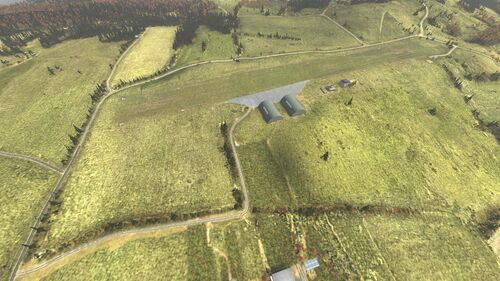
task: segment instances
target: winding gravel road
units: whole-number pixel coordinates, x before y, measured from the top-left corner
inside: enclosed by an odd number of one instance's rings
[[[30,156],[24,155],[19,154],[10,152],[0,151],[0,157],[23,160],[31,162],[43,167],[51,170],[55,172],[63,174],[64,170],[51,163],[48,162],[41,159]]]

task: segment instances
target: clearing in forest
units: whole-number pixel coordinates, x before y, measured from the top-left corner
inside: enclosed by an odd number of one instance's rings
[[[173,53],[173,44],[177,27],[171,26],[167,27],[163,26],[161,27],[151,27],[146,29],[146,30],[138,40],[140,40],[128,52],[119,63],[111,81],[113,86],[118,85],[121,81],[128,82],[138,78],[150,76],[167,65]]]

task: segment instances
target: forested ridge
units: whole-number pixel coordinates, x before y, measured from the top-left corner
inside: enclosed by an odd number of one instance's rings
[[[232,21],[225,20],[225,15],[218,15],[214,18],[212,11],[216,8],[216,4],[208,0],[49,0],[47,1],[27,2],[6,6],[0,6],[0,39],[4,46],[0,49],[0,53],[14,53],[28,41],[39,38],[42,46],[47,47],[66,39],[96,36],[102,41],[126,40],[141,32],[146,26],[157,25],[183,25],[187,24],[196,26],[201,23],[212,24],[214,29],[227,29],[227,26],[217,26],[227,24]]]

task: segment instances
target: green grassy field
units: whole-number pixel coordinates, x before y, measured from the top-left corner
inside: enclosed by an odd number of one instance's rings
[[[428,30],[432,32],[435,36],[443,38],[450,38],[461,41],[461,42],[470,40],[476,34],[480,31],[485,29],[487,26],[484,22],[473,16],[473,14],[466,11],[458,4],[458,1],[450,0],[442,4],[436,1],[431,1],[432,5],[430,9]],[[447,27],[448,23],[455,24],[458,28],[456,32],[450,32]],[[497,20],[500,20],[497,14],[496,16]],[[448,17],[444,14],[453,15]]]
[[[387,3],[366,3],[353,5],[349,5],[333,2],[328,9],[326,14],[353,33],[362,40],[369,43],[384,41],[410,35],[409,31],[404,31],[403,28],[407,28],[415,32],[414,34],[418,33],[418,23],[423,15],[422,12],[415,16],[411,15],[420,7],[418,1],[403,1],[391,1]],[[382,21],[382,29],[379,28]],[[382,17],[385,14],[383,22]]]
[[[206,226],[193,227],[184,232],[160,238],[149,238],[128,242],[123,246],[100,250],[65,266],[42,280],[124,280],[230,280],[261,280],[267,266],[274,272],[313,257],[318,257],[321,266],[312,273],[317,281],[348,280],[396,280],[447,279],[451,276],[456,280],[496,280],[500,275],[494,254],[483,241],[451,215],[439,213],[414,214],[410,215],[337,212],[308,217],[295,214],[280,215],[274,214],[258,214],[250,220],[255,222],[238,221]]]
[[[472,100],[469,103],[470,108],[480,111],[480,118],[487,122],[491,122],[500,121],[500,101],[498,98],[498,81],[493,81],[489,79],[482,81],[470,80],[465,77],[469,75],[474,76],[482,73],[486,73],[489,75],[500,71],[500,67],[496,63],[489,59],[478,55],[471,55],[466,50],[457,49],[451,56],[449,59],[440,59],[437,63],[445,64],[452,70],[455,75],[463,80],[465,85],[462,91],[464,96],[473,96]]]
[[[288,215],[277,220],[286,226],[268,236],[267,244],[278,249],[294,248],[295,255],[282,251],[280,259],[293,256],[296,261],[290,260],[290,264],[314,257],[318,257],[321,266],[315,270],[316,280],[417,280],[447,280],[451,277],[455,280],[496,280],[500,274],[494,254],[483,241],[465,227],[455,218],[442,214],[408,215],[384,214],[365,214],[340,212],[307,217],[296,215]],[[259,222],[276,222],[276,216],[261,216]]]
[[[399,42],[382,48],[385,54],[380,55],[380,48],[369,48],[355,52],[349,58],[342,54],[312,55],[247,62],[203,66],[185,71],[171,78],[159,80],[146,86],[129,89],[111,98],[104,106],[61,197],[62,205],[58,213],[51,218],[51,228],[46,238],[41,240],[40,249],[54,251],[63,245],[71,246],[74,242],[101,235],[104,229],[116,224],[149,218],[169,218],[171,213],[188,213],[231,209],[234,203],[231,193],[233,186],[221,148],[223,139],[218,126],[221,121],[230,122],[243,113],[238,106],[221,104],[225,99],[279,86],[302,79],[306,79],[365,66],[425,56],[439,51],[431,41]],[[329,61],[338,62],[332,65]]]
[[[399,62],[331,76],[310,83],[302,93],[307,116],[295,119],[288,118],[272,126],[265,125],[257,111],[239,127],[235,135],[240,146],[242,166],[247,176],[253,205],[260,208],[272,207],[319,206],[337,204],[397,206],[421,209],[442,209],[455,204],[465,217],[484,214],[485,209],[499,204],[499,150],[494,137],[474,126],[476,122],[464,103],[462,94],[453,88],[444,71],[437,65],[415,60],[404,65]],[[360,84],[350,89],[326,96],[319,91],[320,86],[346,78],[359,80]],[[436,107],[437,115],[433,116],[427,111]],[[320,159],[327,151],[330,158],[326,161]],[[344,105],[353,97],[353,106]],[[263,170],[266,177],[260,175]]]
[[[2,222],[0,229],[0,280],[7,280],[11,264],[23,240],[41,205],[43,199],[56,182],[57,175],[35,165],[22,161],[0,158],[0,190],[2,194],[0,201],[0,218]]]
[[[324,18],[315,16],[274,17],[268,17],[260,15],[241,16],[241,25],[242,43],[244,47],[243,55],[250,56],[254,56],[303,50],[328,49],[334,49],[342,47],[358,46],[357,42],[333,23]],[[286,39],[268,38],[267,35],[274,35],[277,33],[282,36],[287,35],[300,40]],[[258,33],[264,34],[259,38]]]
[[[151,27],[146,29],[139,41],[125,56],[117,67],[111,81],[111,85],[116,85],[121,81],[126,82],[131,81],[137,78],[150,76],[167,65],[168,64],[173,53],[173,49],[172,49],[176,31],[176,27]]]
[[[224,281],[228,280],[228,270],[235,280],[259,280],[264,271],[258,248],[253,226],[242,221],[211,226],[208,232],[206,226],[198,226],[190,228],[186,231],[159,238],[149,238],[129,242],[120,247],[100,250],[66,266],[46,277],[42,280],[184,280],[205,280]],[[91,272],[87,268],[92,268]]]
[[[119,54],[119,43],[101,43],[95,38],[88,39],[73,40],[58,44],[48,49],[41,49],[36,57],[21,65],[1,70],[0,71],[0,131],[4,132],[0,140],[0,149],[39,157],[57,164],[64,158],[67,152],[65,147],[70,145],[71,141],[68,135],[75,135],[75,130],[73,125],[80,126],[86,118],[87,110],[91,102],[89,95],[95,90],[96,85],[106,79],[110,71],[109,66]],[[47,67],[53,69],[54,75],[49,74]],[[58,65],[61,70],[54,69]]]
[[[175,110],[196,108],[202,105],[209,106],[232,98],[278,87],[303,80],[319,78],[324,76],[392,62],[404,61],[413,58],[420,58],[424,59],[429,55],[446,52],[446,48],[431,41],[411,39],[377,47],[365,48],[355,51],[326,54],[307,54],[295,56],[248,61],[243,60],[238,63],[210,64],[194,68],[177,73],[172,77],[159,80],[143,86],[141,102],[136,103],[137,110],[151,113],[162,112],[167,108]],[[139,91],[138,89],[131,89],[126,92]]]
[[[233,208],[235,203],[231,193],[233,184],[222,149],[224,139],[219,127],[222,122],[231,123],[236,117],[242,114],[237,106],[215,105],[204,108],[187,109],[163,107],[162,111],[156,112],[150,108],[158,105],[157,100],[152,100],[138,91],[117,95],[108,101],[98,120],[62,195],[63,204],[59,213],[52,217],[52,226],[41,248],[53,249],[67,241],[75,241],[98,235],[110,224],[147,218],[160,219],[169,218],[173,212],[178,215],[207,211],[226,211]]]
[[[366,218],[366,229],[370,232],[394,275],[397,280],[428,280],[449,279],[452,275],[454,280],[498,280],[500,273],[496,258],[493,252],[476,233],[468,231],[458,220],[444,215],[426,215],[424,216],[414,216],[406,218],[375,216]]]
[[[194,38],[192,44],[183,47],[177,51],[177,61],[176,66],[180,66],[195,62],[217,59],[228,59],[236,56],[235,53],[234,48],[230,34],[225,34],[215,31],[213,31],[204,26],[200,26],[197,30]],[[204,52],[202,48],[202,42],[207,42],[207,48]]]

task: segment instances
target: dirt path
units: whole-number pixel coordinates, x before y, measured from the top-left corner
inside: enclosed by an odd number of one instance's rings
[[[352,37],[360,44],[361,44],[362,46],[366,44],[354,34],[347,29],[336,21],[326,15],[326,11],[327,11],[331,4],[331,0],[330,2],[320,15],[322,17],[332,22],[340,28],[345,32],[349,34]]]
[[[64,170],[51,163],[48,162],[31,156],[23,155],[15,153],[0,151],[0,157],[2,157],[14,159],[18,159],[28,161],[61,174],[65,171]]]
[[[207,243],[208,247],[212,248],[213,252],[220,256],[225,260],[227,268],[228,280],[233,280],[232,275],[231,265],[229,261],[229,259],[226,253],[225,253],[221,250],[215,246],[211,243],[210,232],[213,226],[212,223],[207,223],[206,225],[206,229]]]
[[[451,49],[446,53],[445,54],[433,55],[428,58],[432,59],[436,59],[442,57],[446,57],[452,54],[458,47],[457,45],[453,45]]]
[[[381,41],[382,37],[382,32],[384,19],[387,12],[388,11],[384,11],[381,17],[379,29],[379,38]]]

